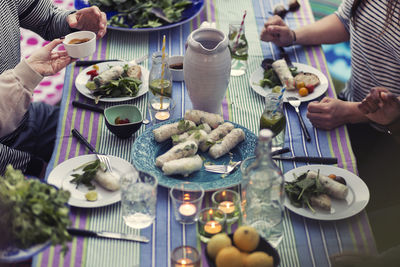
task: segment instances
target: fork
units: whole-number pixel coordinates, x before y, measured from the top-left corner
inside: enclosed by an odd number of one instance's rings
[[[232,172],[237,166],[241,164],[242,161],[238,161],[233,164],[227,165],[205,165],[205,170],[209,172],[225,174],[228,174]]]
[[[108,156],[104,154],[98,153],[92,145],[75,129],[71,129],[73,130],[71,131],[74,137],[75,137],[83,144],[93,153],[96,155],[96,156],[100,161],[101,162],[106,165],[108,171],[112,173],[112,169],[109,157]]]
[[[301,103],[301,102],[297,97],[291,96],[289,97],[287,97],[287,99],[289,103],[295,110],[297,115],[300,122],[301,127],[305,135],[307,141],[311,141],[311,138],[309,133],[307,129],[301,116],[299,111],[299,107]]]

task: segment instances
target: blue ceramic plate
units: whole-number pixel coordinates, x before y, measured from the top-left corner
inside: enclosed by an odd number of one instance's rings
[[[191,20],[197,16],[201,11],[204,7],[204,0],[192,0],[193,4],[186,9],[182,14],[182,20],[178,22],[154,28],[127,28],[112,26],[108,26],[107,29],[119,30],[119,31],[142,32],[147,32],[154,31],[163,30],[175,27],[183,24]],[[77,9],[81,9],[90,6],[88,2],[88,0],[75,0],[75,8]],[[109,12],[107,12],[107,19],[109,19],[116,13]]]
[[[234,186],[240,183],[242,178],[240,169],[237,169],[230,174],[223,178],[221,174],[217,174],[205,171],[203,166],[201,170],[194,173],[186,177],[177,175],[173,176],[165,176],[160,168],[155,166],[155,160],[157,156],[164,153],[172,147],[172,142],[170,139],[159,144],[154,138],[152,130],[161,126],[162,125],[171,123],[181,120],[177,119],[157,124],[154,126],[149,128],[137,138],[133,145],[132,154],[132,160],[134,165],[137,169],[148,173],[157,177],[160,185],[165,187],[170,188],[176,184],[185,181],[195,182],[201,184],[205,191],[211,191]],[[236,128],[240,128],[244,130],[246,137],[246,139],[234,148],[231,152],[233,161],[238,161],[246,159],[248,157],[253,156],[257,141],[257,136],[244,127],[232,122]],[[197,154],[205,158],[205,162],[211,162],[215,164],[228,164],[231,158],[228,154],[227,154],[216,160],[208,156],[208,154],[200,151]]]
[[[41,244],[36,245],[27,249],[21,249],[11,246],[3,250],[0,250],[0,263],[14,263],[28,260],[34,256],[48,247],[51,243],[49,240],[48,242]]]

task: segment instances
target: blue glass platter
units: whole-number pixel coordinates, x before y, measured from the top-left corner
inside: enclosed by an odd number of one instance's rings
[[[191,20],[197,16],[201,12],[204,7],[204,0],[193,0],[192,5],[187,8],[182,14],[182,20],[178,22],[158,27],[152,28],[128,28],[112,26],[108,26],[107,29],[117,30],[121,31],[138,32],[146,32],[163,30],[172,28],[183,24]],[[87,0],[75,0],[74,3],[76,9],[81,9],[90,6]],[[111,18],[111,16],[115,15],[115,12],[107,12],[107,19]]]
[[[170,139],[159,144],[154,138],[152,130],[159,127],[162,125],[172,123],[180,120],[181,119],[176,119],[157,124],[147,129],[134,142],[131,156],[133,165],[139,170],[148,173],[157,177],[159,184],[164,187],[170,188],[176,184],[185,181],[195,182],[200,184],[204,189],[206,191],[212,191],[237,185],[241,182],[242,176],[239,168],[238,168],[230,174],[226,176],[205,171],[203,166],[201,170],[193,173],[187,177],[179,176],[181,175],[168,176],[164,175],[161,169],[155,166],[155,161],[156,157],[164,153],[172,147],[172,142]],[[257,139],[256,135],[246,128],[235,123],[231,122],[237,128],[241,128],[245,133],[246,138],[231,151],[231,156],[227,154],[216,160],[212,158],[206,153],[199,151],[198,154],[204,158],[204,162],[210,162],[214,164],[228,164],[230,160],[235,161],[243,160],[254,155],[254,151],[257,143]]]

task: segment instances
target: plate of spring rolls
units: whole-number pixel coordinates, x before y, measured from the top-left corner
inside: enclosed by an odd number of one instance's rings
[[[144,95],[148,90],[148,79],[149,71],[142,66],[129,64],[128,62],[118,61],[109,61],[90,66],[81,71],[76,78],[75,82],[75,86],[80,93],[87,97],[96,101],[107,102],[118,102],[130,100]],[[129,77],[130,78],[140,79],[141,83],[137,88],[121,89],[121,85],[123,87],[127,86]],[[102,92],[106,92],[111,94],[107,96],[102,93],[101,95],[96,95],[95,90]],[[96,71],[96,76],[89,73]],[[108,85],[113,84],[112,88]],[[115,83],[120,82],[118,86]],[[120,79],[126,79],[123,81]],[[137,86],[133,84],[132,86]]]
[[[368,188],[362,179],[353,173],[344,169],[338,167],[327,165],[306,165],[289,171],[284,175],[285,183],[285,199],[284,203],[287,208],[293,212],[308,218],[320,220],[338,220],[347,218],[357,214],[365,208],[368,203],[370,196]]]
[[[71,195],[68,204],[72,206],[84,208],[92,208],[101,207],[116,203],[121,200],[119,185],[119,179],[124,174],[133,171],[133,166],[127,161],[118,157],[109,155],[112,170],[112,174],[105,172],[97,171],[95,179],[92,183],[95,188],[90,189],[82,183],[78,185],[71,182],[76,174],[84,174],[83,167],[97,160],[96,156],[92,154],[88,155],[83,155],[69,159],[56,166],[51,172],[48,177],[47,182],[59,188],[70,191]],[[95,191],[97,196],[96,200],[89,201],[85,195],[90,191]]]
[[[195,110],[188,110],[183,118],[164,122],[149,128],[137,138],[133,145],[132,154],[132,160],[135,167],[140,170],[156,176],[160,185],[169,188],[180,182],[187,181],[199,183],[207,192],[236,185],[241,182],[242,177],[239,168],[228,175],[218,174],[205,171],[204,164],[227,164],[243,160],[253,155],[257,140],[255,134],[239,124],[223,120],[222,116]],[[207,117],[212,118],[207,121]]]
[[[311,66],[299,63],[292,63],[298,73],[312,74],[316,76],[313,77],[317,77],[319,81],[313,90],[314,91],[305,96],[300,96],[297,89],[294,83],[291,89],[287,88],[284,93],[284,101],[287,102],[287,97],[293,96],[299,98],[299,100],[303,102],[310,101],[319,97],[325,93],[328,88],[328,81],[326,77],[322,72],[315,68]],[[252,89],[258,94],[264,97],[268,94],[272,92],[273,88],[267,86],[261,87],[260,82],[264,77],[264,68],[259,67],[252,73],[249,81]],[[292,77],[293,81],[297,81],[298,80]]]

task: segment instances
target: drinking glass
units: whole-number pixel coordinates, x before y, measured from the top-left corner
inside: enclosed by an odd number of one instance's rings
[[[226,189],[222,189],[213,193],[211,198],[213,203],[213,206],[220,209],[221,210],[226,214],[226,222],[229,224],[236,222],[239,218],[241,213],[240,212],[240,198],[238,193],[232,190]]]
[[[196,248],[189,246],[181,246],[174,249],[171,255],[171,266],[174,267],[200,267],[201,265],[200,254],[197,250]]]
[[[201,206],[204,194],[204,190],[200,184],[189,182],[184,182],[174,185],[170,191],[170,195],[172,200],[175,216],[176,220],[184,224],[191,224],[196,221],[201,208]]]
[[[280,93],[269,93],[265,98],[265,106],[264,110],[260,119],[260,129],[270,129],[273,133],[274,139],[273,137],[272,147],[282,147],[284,143],[286,120],[285,115],[283,109],[283,97],[280,96]]]
[[[229,47],[231,55],[231,76],[240,76],[245,74],[247,68],[248,52],[248,42],[245,35],[245,24],[242,25],[242,29],[240,32],[241,22],[233,22],[229,24],[229,32],[228,36],[229,40]]]
[[[169,54],[165,53],[164,63],[162,60],[162,52],[158,51],[153,53],[152,58],[152,66],[150,70],[149,77],[149,88],[153,95],[154,96],[160,95],[170,97],[172,96],[172,75],[169,68],[168,63],[168,55]]]
[[[137,229],[145,228],[149,226],[154,222],[156,214],[156,208],[157,188],[158,182],[157,178],[148,174],[135,169],[134,171],[122,175],[121,180],[121,197],[122,213],[125,224],[130,227]]]

